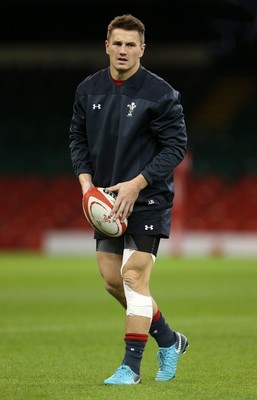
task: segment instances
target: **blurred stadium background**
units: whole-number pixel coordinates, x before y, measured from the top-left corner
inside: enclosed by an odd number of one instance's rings
[[[87,75],[109,64],[103,48],[107,25],[114,16],[130,12],[142,19],[146,26],[146,52],[142,62],[144,66],[161,75],[180,91],[186,117],[189,139],[189,155],[176,171],[177,194],[175,200],[172,240],[164,242],[162,250],[173,253],[201,253],[257,255],[257,67],[256,59],[257,45],[257,2],[253,0],[173,1],[169,7],[162,0],[152,5],[148,2],[131,1],[125,4],[117,1],[100,5],[96,2],[48,0],[28,1],[1,1],[0,52],[0,82],[1,92],[0,127],[0,251],[19,250],[80,253],[94,251],[91,231],[82,213],[80,188],[71,166],[68,144],[68,133],[76,85]]]

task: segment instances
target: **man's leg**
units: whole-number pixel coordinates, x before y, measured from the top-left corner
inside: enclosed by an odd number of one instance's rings
[[[123,283],[127,306],[126,312],[125,347],[125,354],[121,365],[111,377],[107,378],[104,382],[106,384],[112,384],[116,385],[141,383],[140,371],[140,367],[143,354],[148,338],[148,334],[152,318],[153,308],[149,287],[149,281],[153,263],[153,259],[149,253],[140,252],[133,249],[125,249],[123,257],[123,264],[120,272],[123,279]]]
[[[154,337],[159,347],[158,356],[159,366],[159,370],[156,376],[156,380],[169,380],[175,376],[177,361],[185,350],[188,344],[187,339],[182,335],[172,330],[166,322],[154,299],[152,297],[152,313],[153,317],[151,326],[149,326],[149,318],[133,316],[127,316],[126,321],[126,330],[125,339],[127,350],[123,362],[130,363],[133,367],[133,357],[139,360],[135,360],[134,371],[139,372],[139,368],[143,352],[144,346],[148,338],[146,328],[148,325],[150,335]],[[113,240],[111,240],[111,248],[109,248],[108,242],[104,240],[104,247],[100,246],[97,253],[97,258],[100,272],[104,280],[106,290],[118,300],[124,308],[127,308],[127,300],[124,291],[124,281],[120,271],[122,260],[121,249],[116,253],[108,253],[109,250],[113,251]],[[150,259],[151,268],[145,271],[146,275],[142,281],[143,285],[140,290],[144,293],[150,295],[149,286],[149,282],[152,266],[153,255]],[[122,267],[125,272],[125,278],[130,284],[131,276],[131,269],[128,264],[126,268]],[[132,354],[129,349],[129,345],[141,342],[138,348],[139,356],[134,352]],[[141,261],[144,265],[148,262],[142,260],[143,254],[149,261],[149,253],[141,253]],[[139,290],[138,284],[139,281],[136,279],[134,288]],[[175,360],[170,360],[170,355],[175,352]],[[181,346],[179,354],[177,352],[177,346]],[[144,286],[145,277],[148,284]],[[104,251],[99,252],[100,248]],[[139,254],[142,252],[136,252]]]

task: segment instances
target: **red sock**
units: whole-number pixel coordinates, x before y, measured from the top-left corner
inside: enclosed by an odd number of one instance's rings
[[[154,315],[152,319],[152,323],[154,323],[160,318],[161,314],[159,308],[158,310],[155,315]]]
[[[148,338],[148,334],[132,333],[126,333],[124,339],[125,340],[136,341],[143,342],[147,342]]]

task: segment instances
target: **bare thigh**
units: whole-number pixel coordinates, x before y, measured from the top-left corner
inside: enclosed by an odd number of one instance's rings
[[[122,262],[122,255],[118,254],[98,251],[96,254],[97,258],[98,266],[100,273],[106,283],[106,284],[117,287],[123,287],[123,282],[120,270]]]

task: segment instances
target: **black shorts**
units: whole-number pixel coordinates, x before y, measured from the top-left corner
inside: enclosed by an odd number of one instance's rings
[[[102,239],[96,239],[96,251],[100,251],[109,253],[122,254],[124,249],[132,249],[153,254],[156,256],[158,251],[160,240],[160,236],[146,235],[131,235],[126,233],[120,237],[114,238],[109,238],[105,237]]]
[[[128,219],[128,226],[126,232],[126,234],[136,235],[157,236],[161,238],[169,238],[170,233],[171,221],[171,208],[163,210],[133,212]],[[95,239],[103,239],[107,237],[95,231],[94,236]]]

